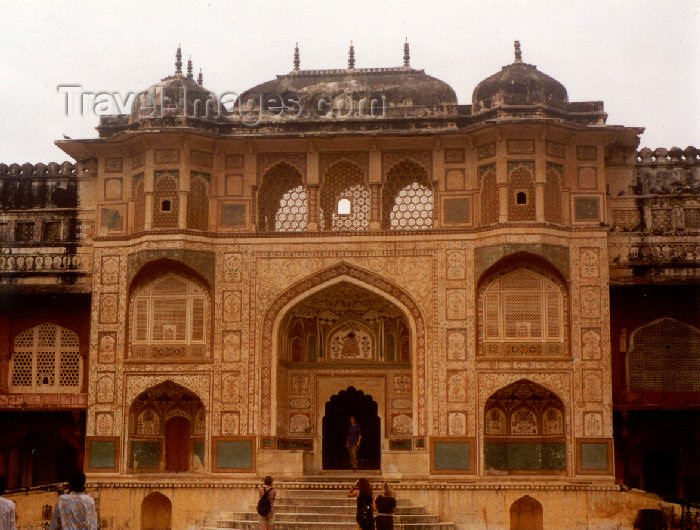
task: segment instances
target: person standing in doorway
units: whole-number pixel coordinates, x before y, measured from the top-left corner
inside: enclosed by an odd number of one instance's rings
[[[69,478],[69,485],[70,493],[59,496],[53,514],[49,529],[52,530],[97,530],[98,526],[96,509],[94,499],[85,493],[86,475],[81,472],[76,472]]]
[[[350,428],[349,426],[346,442],[346,446],[350,460],[351,467],[355,472],[358,468],[358,461],[357,454],[362,438],[362,433],[360,425],[358,425],[354,416],[350,416]]]
[[[7,530],[16,530],[16,512],[15,503],[8,499],[2,498],[6,488],[6,477],[0,474],[0,529]]]

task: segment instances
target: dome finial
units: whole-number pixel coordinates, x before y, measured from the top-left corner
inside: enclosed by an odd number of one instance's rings
[[[197,82],[201,87],[203,84],[203,77],[202,70],[200,67],[197,81]]]
[[[348,69],[354,69],[355,67],[355,56],[353,43],[351,40],[350,45],[348,59]]]
[[[522,63],[522,56],[520,42],[521,41],[518,40],[514,41],[514,45],[515,63]]]
[[[190,55],[188,59],[187,70],[187,78],[189,79],[193,79],[193,67],[191,57]]]
[[[295,71],[299,71],[300,67],[300,56],[299,52],[298,41],[295,45],[293,64],[293,70]]]
[[[403,64],[404,68],[410,68],[410,55],[409,44],[406,36],[403,51]]]
[[[176,66],[175,74],[182,74],[182,57],[181,46],[179,43],[178,46],[176,53],[176,57],[175,68]]]

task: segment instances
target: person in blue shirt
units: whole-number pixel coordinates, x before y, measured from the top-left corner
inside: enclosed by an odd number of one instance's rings
[[[346,443],[346,446],[353,471],[357,471],[358,465],[357,452],[362,439],[362,433],[361,428],[357,423],[355,417],[351,415],[350,420],[350,425],[348,432]]]

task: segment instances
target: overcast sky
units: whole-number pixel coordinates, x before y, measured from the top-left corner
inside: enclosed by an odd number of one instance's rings
[[[291,70],[294,42],[299,41],[302,69],[346,67],[349,41],[354,40],[357,67],[401,66],[404,36],[411,44],[411,65],[452,85],[461,104],[469,104],[475,84],[513,61],[513,40],[521,40],[524,60],[566,85],[570,101],[604,100],[609,124],[646,127],[640,146],[661,147],[700,145],[700,0],[476,1],[393,1],[297,2],[160,1],[0,1],[0,15],[4,23],[0,38],[0,70],[5,78],[0,106],[0,163],[62,161],[68,157],[52,144],[65,134],[73,138],[96,138],[97,115],[65,116],[65,96],[57,91],[58,85],[80,85],[87,91],[136,92],[173,73],[174,51],[181,42],[185,61],[191,54],[196,73],[202,67],[206,87],[216,93],[242,90]]]

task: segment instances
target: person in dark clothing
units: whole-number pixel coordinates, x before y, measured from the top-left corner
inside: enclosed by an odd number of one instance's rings
[[[357,424],[354,416],[350,416],[350,420],[351,424],[348,430],[348,433],[346,441],[346,446],[353,471],[356,471],[358,467],[357,453],[362,439],[362,434],[361,427]]]
[[[394,526],[394,514],[396,510],[396,500],[388,483],[384,483],[383,489],[383,493],[376,498],[375,502],[377,510],[376,525],[376,530],[393,530]]]
[[[347,495],[349,497],[357,497],[357,505],[356,520],[361,530],[375,530],[374,517],[374,506],[372,486],[367,478],[360,478],[355,484]]]

